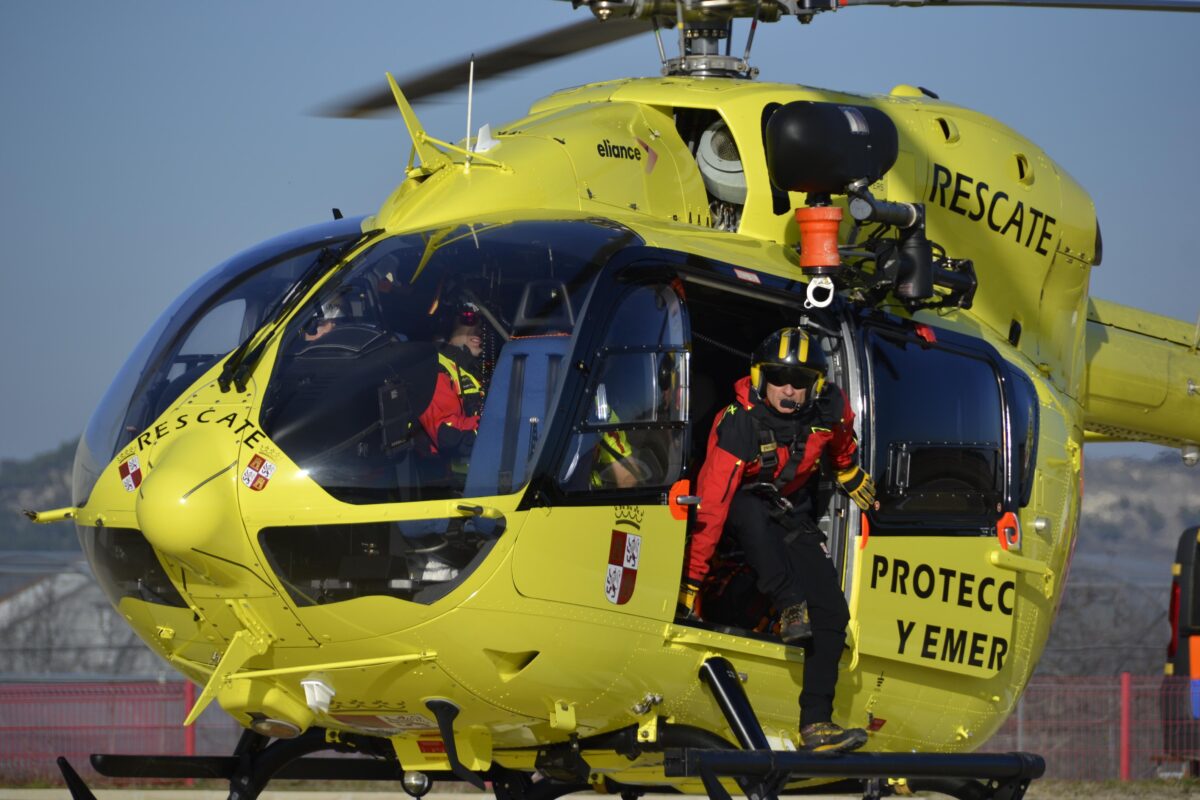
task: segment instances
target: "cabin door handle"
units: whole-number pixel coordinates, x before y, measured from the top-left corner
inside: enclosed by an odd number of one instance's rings
[[[1016,572],[1021,572],[1043,576],[1043,591],[1047,599],[1053,596],[1054,572],[1045,564],[1037,560],[1015,554],[1008,551],[998,549],[988,552],[988,561],[993,565],[1000,568]]]

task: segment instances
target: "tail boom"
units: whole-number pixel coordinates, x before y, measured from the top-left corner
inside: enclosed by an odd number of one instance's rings
[[[1106,301],[1091,299],[1089,303],[1086,336],[1087,372],[1086,388],[1082,400],[1087,441],[1140,441],[1175,447],[1200,445],[1200,330],[1186,323]]]

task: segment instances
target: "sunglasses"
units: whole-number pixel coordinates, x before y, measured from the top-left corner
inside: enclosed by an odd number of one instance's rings
[[[769,367],[763,369],[763,375],[767,383],[777,386],[789,385],[797,389],[808,389],[812,387],[820,376],[816,371],[800,367]]]

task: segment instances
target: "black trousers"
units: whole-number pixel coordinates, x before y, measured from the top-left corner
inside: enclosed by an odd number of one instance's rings
[[[759,590],[768,595],[779,610],[807,601],[813,636],[804,646],[803,686],[800,696],[800,726],[831,721],[839,660],[844,646],[849,610],[834,567],[821,545],[824,540],[807,510],[802,510],[780,517],[772,515],[772,506],[768,501],[747,491],[738,491],[731,504],[726,528],[736,535],[745,553],[747,562],[756,572]]]

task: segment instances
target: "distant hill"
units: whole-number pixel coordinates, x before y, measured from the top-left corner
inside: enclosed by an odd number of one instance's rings
[[[1170,633],[1167,615],[1171,569],[1178,540],[1184,530],[1200,524],[1200,467],[1186,467],[1177,452],[1165,451],[1150,459],[1096,457],[1097,450],[1086,450],[1081,526],[1065,592],[1048,645],[1038,668],[1042,674],[1114,674],[1125,671],[1141,674],[1161,674]]]
[[[1186,528],[1200,524],[1200,467],[1185,467],[1178,453],[1165,451],[1151,459],[1123,458],[1090,458],[1085,461],[1085,480],[1083,506],[1083,537],[1092,552],[1112,552],[1125,551],[1147,555],[1163,555],[1172,560],[1178,535]]]
[[[0,459],[0,550],[63,550],[78,549],[78,543],[73,526],[60,524],[52,525],[33,525],[22,513],[23,509],[46,510],[68,506],[72,501],[70,495],[71,477],[76,441],[69,441],[52,450],[26,460]]]

